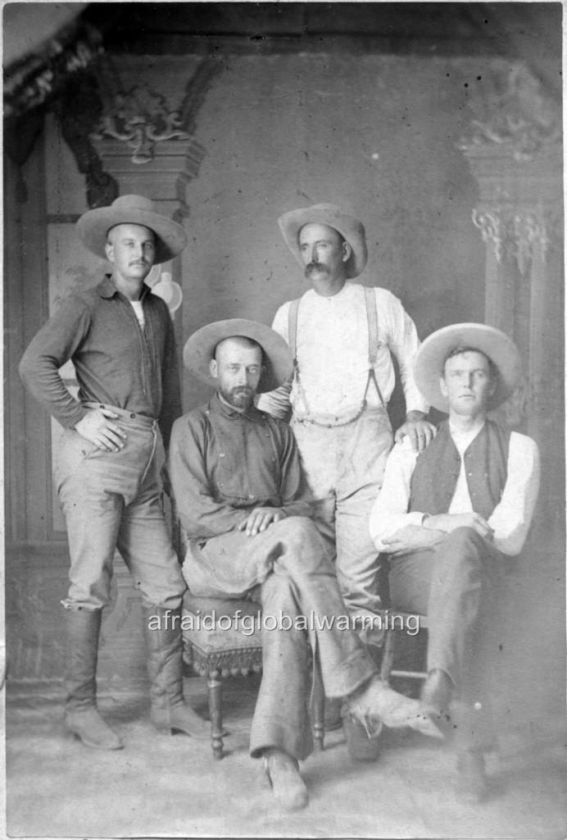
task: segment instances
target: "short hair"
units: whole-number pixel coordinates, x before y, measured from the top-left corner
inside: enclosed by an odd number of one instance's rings
[[[219,341],[214,348],[212,356],[216,361],[218,348],[225,342],[229,340],[235,341],[241,346],[251,348],[258,348],[261,353],[261,363],[265,364],[265,355],[262,346],[255,340],[247,336],[236,335],[234,336],[227,336]]]
[[[500,376],[498,368],[489,356],[483,351],[476,347],[460,345],[454,348],[448,353],[444,359],[442,369],[442,373],[444,376],[445,370],[446,362],[453,357],[469,352],[475,352],[480,354],[487,360],[489,371],[489,376],[493,382],[497,382]]]

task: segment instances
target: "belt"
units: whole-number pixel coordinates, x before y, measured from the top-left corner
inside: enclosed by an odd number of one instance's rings
[[[153,427],[157,423],[156,419],[140,413],[130,411],[116,407],[116,406],[89,401],[82,404],[87,408],[92,409],[105,409],[113,412],[122,420],[131,421],[135,421],[149,428]]]

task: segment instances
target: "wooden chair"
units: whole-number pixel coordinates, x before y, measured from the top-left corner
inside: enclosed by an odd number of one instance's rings
[[[262,648],[260,623],[262,607],[250,600],[236,600],[196,597],[187,591],[184,600],[182,622],[185,663],[207,679],[209,709],[211,724],[211,738],[213,754],[216,759],[222,758],[224,737],[222,688],[224,679],[262,672]],[[316,749],[324,749],[324,693],[319,666],[316,660],[313,664],[313,692],[311,708],[313,719],[313,733]]]

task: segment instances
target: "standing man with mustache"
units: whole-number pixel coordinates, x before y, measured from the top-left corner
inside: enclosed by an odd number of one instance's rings
[[[278,311],[272,326],[289,344],[294,358],[294,375],[284,387],[262,397],[258,407],[281,419],[288,418],[291,410],[291,423],[311,490],[317,502],[320,529],[336,543],[336,573],[342,595],[352,614],[368,625],[382,606],[377,584],[377,552],[369,536],[367,523],[372,505],[381,486],[386,459],[393,441],[387,406],[396,381],[392,353],[398,362],[406,403],[406,422],[396,431],[396,441],[407,435],[415,449],[425,448],[434,434],[433,427],[424,419],[429,407],[414,384],[412,366],[419,344],[415,326],[397,298],[386,289],[363,286],[351,281],[364,271],[368,255],[363,224],[333,204],[320,204],[286,213],[278,220],[285,241],[313,286],[298,300],[285,303]]]
[[[101,717],[96,707],[96,669],[102,609],[109,604],[114,555],[118,549],[132,574],[142,599],[151,685],[151,718],[157,728],[168,731],[179,730],[196,737],[208,737],[208,727],[182,699],[182,644],[179,621],[169,621],[171,614],[179,614],[185,585],[167,529],[162,506],[162,467],[173,421],[181,414],[180,388],[173,325],[166,305],[144,282],[154,264],[169,261],[187,246],[184,228],[156,211],[151,201],[141,196],[126,194],[109,206],[90,210],[78,219],[77,230],[84,245],[97,256],[108,258],[112,270],[98,285],[72,293],[34,338],[20,362],[20,373],[28,389],[65,430],[56,472],[57,487],[67,527],[71,563],[69,592],[62,602],[66,612],[67,650],[65,662],[65,727],[91,749],[119,749],[123,742]],[[73,361],[79,386],[77,400],[68,392],[58,370],[69,360]],[[149,618],[159,615],[159,629],[149,629]]]

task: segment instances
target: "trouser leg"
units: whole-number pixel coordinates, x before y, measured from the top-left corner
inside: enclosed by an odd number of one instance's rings
[[[135,587],[139,590],[144,606],[175,610],[179,608],[186,588],[179,560],[173,548],[163,509],[163,494],[160,474],[164,459],[161,437],[157,436],[154,451],[146,468],[136,495],[124,509],[117,540],[119,549],[133,577]]]
[[[253,718],[250,741],[250,754],[257,758],[265,749],[273,747],[280,749],[298,760],[303,760],[312,752],[313,744],[309,720],[308,703],[310,683],[310,651],[305,633],[299,629],[265,629],[273,625],[265,620],[285,615],[293,619],[299,614],[293,583],[284,574],[274,574],[269,576],[261,586],[261,600],[265,628],[262,634],[263,660],[262,681]]]
[[[386,459],[392,443],[391,429],[385,411],[367,410],[357,421],[347,426],[329,429],[295,423],[294,430],[310,489],[314,497],[318,528],[325,538],[334,544],[336,559],[336,572],[342,596],[350,612],[368,626],[382,606],[377,579],[377,551],[368,534],[368,521],[371,508],[381,486]]]
[[[428,615],[428,649],[427,670],[441,669],[450,676],[455,686],[462,687],[465,676],[473,666],[469,661],[479,632],[479,618],[483,602],[490,594],[491,581],[496,573],[499,558],[494,551],[472,528],[460,528],[450,533],[435,549],[411,553],[391,560],[390,587],[392,602],[395,607]]]
[[[336,563],[339,586],[346,604],[352,614],[369,623],[382,607],[378,577],[378,553],[370,537],[368,524],[372,507],[381,487],[387,457],[392,445],[392,436],[389,421],[384,411],[366,411],[358,420],[348,436],[341,444],[342,454],[338,469],[336,489],[336,518],[335,522],[337,559]],[[361,632],[362,638],[366,638],[368,633]]]
[[[66,522],[70,559],[70,587],[64,606],[75,609],[97,610],[107,605],[110,599],[110,588],[119,527],[124,507],[123,489],[115,473],[120,473],[118,463],[98,452],[76,432],[70,431],[65,433],[59,461],[56,472],[59,497]]]
[[[290,517],[272,525],[263,533],[253,537],[234,532],[209,540],[203,548],[190,547],[184,571],[193,594],[214,596],[223,593],[236,597],[264,582],[270,574],[283,573],[293,582],[299,608],[318,648],[323,682],[328,697],[340,697],[351,693],[377,670],[356,635],[347,627],[348,619],[325,543],[310,519],[302,517]]]

